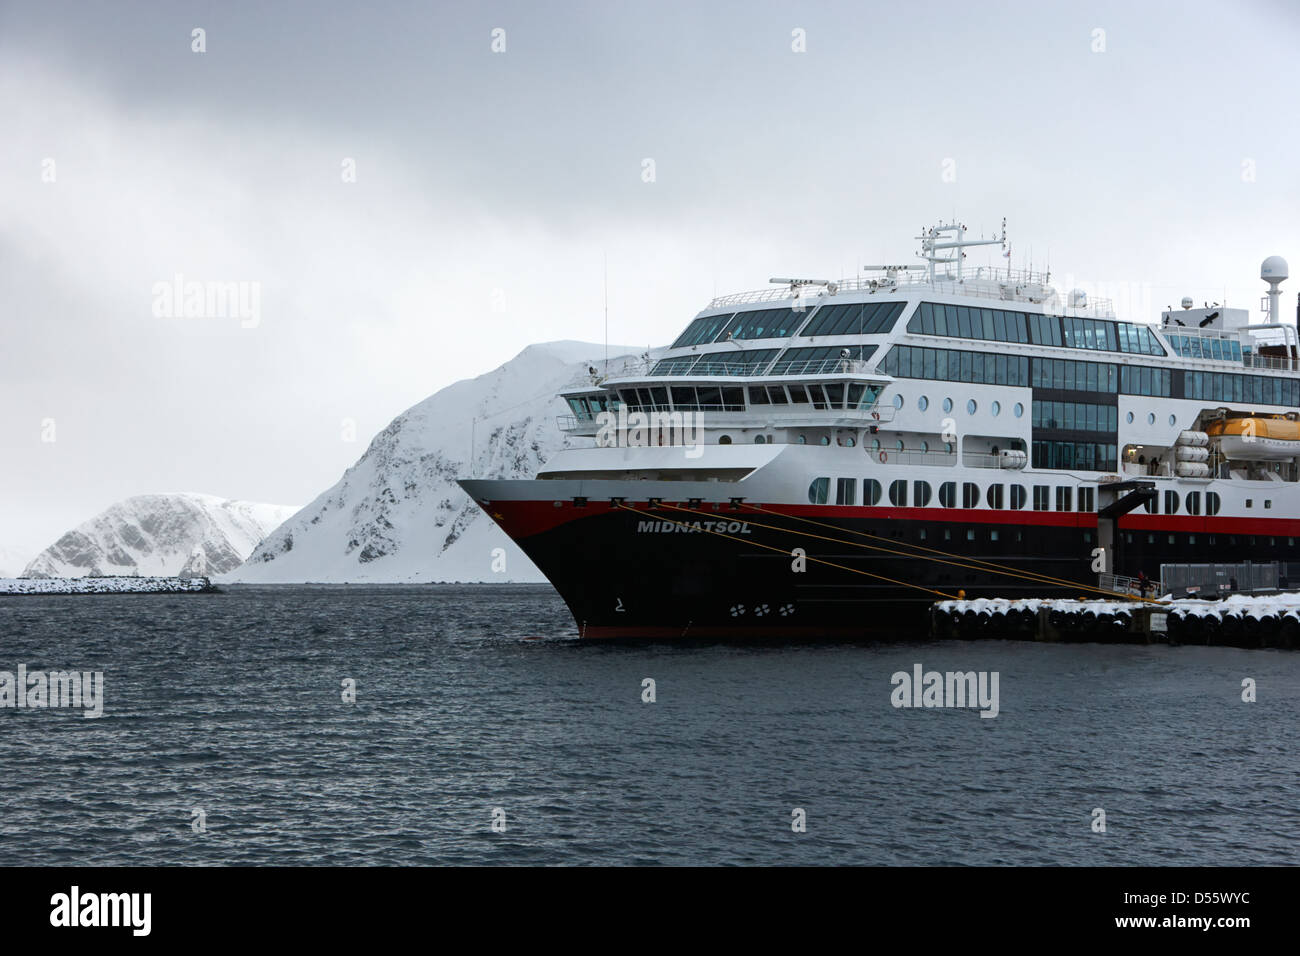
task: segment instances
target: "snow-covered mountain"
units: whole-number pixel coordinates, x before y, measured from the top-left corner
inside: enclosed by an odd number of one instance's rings
[[[27,557],[12,549],[0,547],[0,578],[7,578],[15,576],[27,563]],[[31,552],[27,551],[25,555],[30,556]]]
[[[229,500],[199,493],[146,494],[125,499],[66,534],[35,557],[26,567],[26,576],[80,576],[85,574],[167,576],[187,572],[214,576],[237,568],[266,536],[298,510],[294,507]]]
[[[555,394],[593,366],[603,366],[604,346],[574,342],[556,342],[531,346],[495,371],[450,385],[401,414],[373,439],[363,456],[330,488],[264,540],[245,564],[223,580],[242,582],[532,582],[545,580],[534,566],[453,481],[459,476],[531,478],[551,455],[572,441],[557,428],[556,416],[570,411]],[[612,349],[609,368],[615,371],[634,358],[633,350]],[[505,549],[505,572],[493,572],[493,549]]]

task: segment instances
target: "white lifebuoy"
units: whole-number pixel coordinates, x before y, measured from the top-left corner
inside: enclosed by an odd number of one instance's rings
[[[886,463],[888,458],[887,451],[881,450],[879,454],[879,461],[882,463]]]

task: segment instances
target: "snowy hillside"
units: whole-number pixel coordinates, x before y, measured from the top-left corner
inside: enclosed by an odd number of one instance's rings
[[[543,582],[544,577],[453,481],[460,476],[530,478],[553,453],[571,441],[557,429],[555,417],[569,411],[555,393],[581,376],[590,365],[603,366],[604,346],[572,342],[533,345],[493,372],[446,387],[394,419],[371,443],[363,456],[330,488],[267,538],[244,565],[223,580],[235,582]],[[611,371],[635,357],[630,350],[611,348]],[[492,553],[497,547],[506,551],[506,570],[493,573]]]
[[[29,576],[131,575],[166,576],[186,573],[214,575],[236,569],[262,539],[298,509],[293,507],[229,500],[202,494],[180,493],[142,495],[125,499],[66,534],[30,561],[24,573]]]
[[[17,574],[27,563],[32,552],[28,551],[25,556],[12,549],[0,547],[0,578],[9,578]]]

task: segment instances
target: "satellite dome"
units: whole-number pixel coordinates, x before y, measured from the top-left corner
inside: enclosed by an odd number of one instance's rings
[[[1183,309],[1188,310],[1192,308],[1193,304],[1193,299],[1189,296],[1184,296],[1181,301],[1181,305]]]
[[[1260,278],[1267,281],[1280,281],[1286,279],[1289,275],[1287,262],[1280,256],[1273,255],[1265,259],[1261,265]]]

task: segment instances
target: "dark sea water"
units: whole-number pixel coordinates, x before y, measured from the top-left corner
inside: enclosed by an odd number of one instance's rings
[[[0,669],[104,670],[107,702],[100,720],[65,710],[0,710],[0,864],[1290,864],[1300,859],[1300,761],[1294,739],[1300,716],[1300,653],[1223,648],[971,643],[596,645],[577,642],[566,607],[548,587],[241,587],[213,596],[105,596],[0,598]],[[989,720],[971,709],[895,709],[890,676],[919,662],[928,669],[998,671],[1001,714]],[[806,810],[807,833],[791,832],[792,809]],[[1257,681],[1257,703],[1240,700],[1245,677]],[[1093,808],[1105,809],[1107,833],[1092,833]],[[642,703],[642,679],[655,679],[657,702]],[[343,679],[356,680],[357,702],[341,701]],[[490,828],[495,807],[505,811],[506,832]],[[194,809],[205,811],[206,833],[191,828]]]

